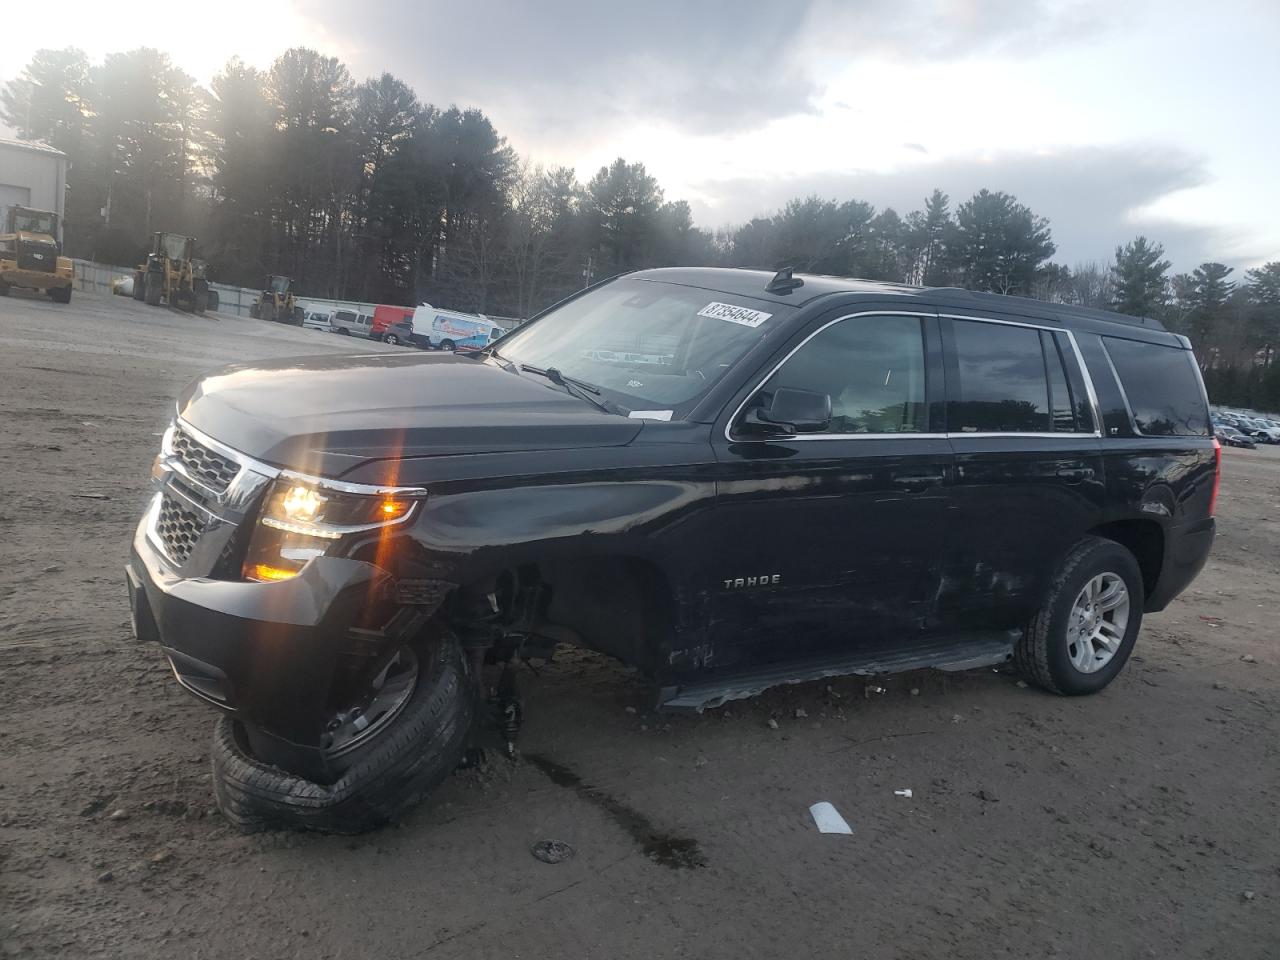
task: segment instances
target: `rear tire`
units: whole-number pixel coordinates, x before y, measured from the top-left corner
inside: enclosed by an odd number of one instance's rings
[[[140,302],[144,301],[146,284],[145,281],[145,273],[138,271],[134,273],[132,295],[135,300]]]
[[[391,724],[357,752],[343,759],[350,764],[333,784],[320,784],[290,773],[250,755],[245,728],[226,716],[217,720],[212,749],[213,782],[216,802],[223,815],[246,834],[279,827],[347,834],[360,833],[394,821],[414,807],[456,768],[464,751],[476,704],[461,647],[452,633],[444,632],[418,648],[421,668],[413,694]]]
[[[1131,552],[1114,541],[1091,536],[1080,541],[1066,556],[1050,584],[1044,603],[1015,646],[1015,663],[1026,680],[1058,695],[1080,695],[1098,692],[1110,683],[1125,665],[1141,628],[1144,588],[1140,567]],[[1094,610],[1105,641],[1092,641],[1080,627],[1090,619],[1086,610]],[[1096,581],[1103,595],[1100,602],[1088,601],[1085,590]]]
[[[145,292],[144,296],[146,304],[150,306],[159,306],[163,290],[163,286],[162,282],[158,276],[147,275],[145,279]]]
[[[452,340],[446,339],[441,341],[440,348],[442,351],[453,352],[457,349],[455,344]]]
[[[54,288],[49,291],[49,295],[55,303],[64,304],[70,303],[72,294],[72,287],[65,287],[63,288]]]

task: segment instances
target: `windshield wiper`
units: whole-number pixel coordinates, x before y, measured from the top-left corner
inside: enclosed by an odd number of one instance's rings
[[[600,389],[594,385],[577,379],[564,376],[558,368],[554,367],[542,368],[526,364],[519,364],[518,369],[522,372],[526,371],[544,377],[554,384],[561,386],[571,395],[594,405],[605,412],[616,412],[610,402],[602,398]]]

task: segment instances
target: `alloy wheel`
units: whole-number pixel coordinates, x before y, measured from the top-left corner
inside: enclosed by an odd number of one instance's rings
[[[1129,620],[1130,604],[1129,592],[1123,579],[1112,571],[1095,575],[1084,585],[1073,604],[1067,627],[1068,653],[1073,666],[1081,673],[1093,673],[1105,667],[1114,657],[1123,642]]]

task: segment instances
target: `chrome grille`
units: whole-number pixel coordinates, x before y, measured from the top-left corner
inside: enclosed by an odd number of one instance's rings
[[[199,513],[187,508],[176,498],[165,492],[161,498],[161,503],[156,522],[155,532],[159,537],[166,553],[175,563],[182,564],[187,560],[204,531],[206,523]]]
[[[241,468],[236,462],[215,452],[197,441],[182,430],[174,430],[172,442],[174,456],[180,460],[187,475],[196,482],[217,493],[224,493]]]

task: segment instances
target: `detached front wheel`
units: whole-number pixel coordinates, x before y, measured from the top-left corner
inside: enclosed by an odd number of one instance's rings
[[[446,631],[403,648],[381,674],[362,709],[345,711],[331,723],[325,743],[326,759],[338,775],[333,783],[318,783],[278,767],[254,750],[255,739],[244,725],[225,716],[216,722],[212,751],[214,789],[218,807],[229,820],[246,833],[277,827],[349,834],[370,830],[396,820],[415,806],[456,768],[463,754],[474,713],[474,699],[462,650],[454,635]]]
[[[1051,692],[1064,695],[1079,695],[1098,692],[1113,680],[1129,658],[1141,626],[1144,600],[1144,587],[1140,569],[1132,553],[1117,542],[1090,536],[1076,545],[1062,562],[1042,606],[1015,647],[1015,662],[1026,679]]]

